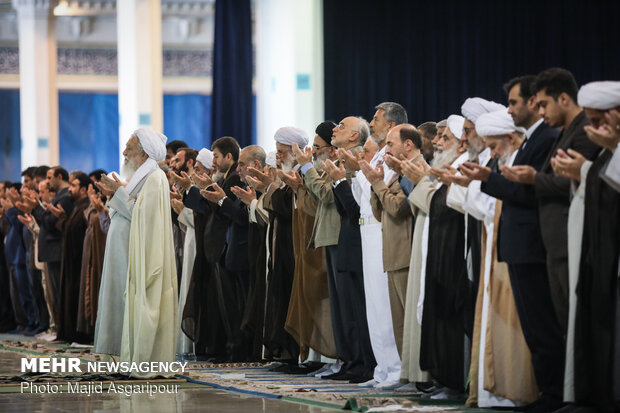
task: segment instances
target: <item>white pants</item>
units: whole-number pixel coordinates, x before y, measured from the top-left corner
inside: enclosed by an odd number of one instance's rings
[[[377,382],[390,381],[399,381],[401,372],[401,361],[397,351],[392,322],[387,273],[383,271],[382,242],[382,231],[381,224],[376,222],[360,226],[362,246],[364,281],[367,320],[371,344],[377,364],[375,368],[373,377]]]

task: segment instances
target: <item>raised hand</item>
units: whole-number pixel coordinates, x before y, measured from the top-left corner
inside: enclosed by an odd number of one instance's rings
[[[191,180],[194,185],[201,189],[204,189],[208,187],[214,183],[212,179],[209,175],[205,173],[201,175],[198,175],[198,174],[194,172],[191,176]]]
[[[583,155],[576,151],[569,149],[566,152],[559,148],[556,156],[551,159],[551,164],[553,169],[556,174],[564,177],[578,181],[581,181],[581,168],[586,159]]]
[[[300,148],[297,144],[298,143],[293,143],[292,146],[293,155],[295,158],[298,164],[303,166],[307,163],[312,162],[312,151],[310,147],[306,147],[303,151]]]
[[[17,217],[20,222],[24,225],[28,227],[32,226],[31,225],[34,221],[33,216],[28,213],[24,215],[18,215]]]
[[[174,210],[177,215],[180,215],[184,208],[184,205],[182,201],[178,199],[175,199],[171,198],[170,202],[173,210]]]
[[[226,196],[226,194],[223,189],[218,186],[217,184],[213,184],[212,186],[211,184],[212,191],[205,189],[201,190],[200,193],[204,198],[213,203],[216,203],[221,199]]]
[[[402,176],[401,164],[401,160],[400,160],[393,156],[388,154],[386,154],[383,159],[385,164],[391,169],[395,171],[398,174]]]
[[[56,217],[58,218],[65,214],[65,211],[61,204],[57,204],[57,206],[52,205],[51,203],[47,203],[46,205],[48,210]]]
[[[356,171],[360,170],[359,162],[361,159],[361,155],[358,153],[353,153],[342,148],[338,149],[338,155],[341,164],[344,164],[345,169],[349,171]]]
[[[261,182],[265,187],[265,188],[269,186],[274,180],[274,178],[268,171],[266,166],[264,171],[261,171],[255,168],[251,167],[249,167],[247,172],[251,175],[250,176]]]
[[[337,166],[329,159],[322,163],[324,169],[329,175],[334,182],[346,177],[346,171],[344,165],[341,163]]]
[[[513,167],[503,166],[501,167],[502,175],[504,175],[508,180],[519,183],[534,184],[536,172],[534,168],[528,165],[518,165]]]
[[[614,150],[620,142],[620,111],[614,109],[605,114],[607,123],[596,128],[590,125],[584,127],[589,139],[597,145],[610,150]]]
[[[117,176],[116,174],[112,174],[113,178],[113,179],[102,173],[100,183],[102,183],[111,190],[114,194],[119,187],[123,186],[123,184]]]
[[[176,174],[174,171],[170,170],[170,176],[175,184],[185,190],[189,188],[192,184],[192,182],[190,178],[186,172],[182,171],[181,170],[180,175]]]
[[[253,188],[249,186],[245,189],[238,186],[235,186],[231,188],[232,193],[236,196],[245,204],[249,206],[253,200],[257,199],[256,192]]]
[[[423,161],[414,163],[406,161],[401,161],[401,169],[404,175],[414,184],[418,184],[420,180],[424,177],[429,175],[430,170],[430,166]]]
[[[367,161],[361,160],[359,162],[360,168],[362,172],[370,183],[373,184],[380,181],[384,179],[384,170],[382,165],[378,165],[378,168],[373,168]]]
[[[280,170],[277,170],[278,175],[281,180],[294,191],[296,192],[299,187],[303,185],[303,180],[301,176],[298,172],[291,171],[287,174]]]

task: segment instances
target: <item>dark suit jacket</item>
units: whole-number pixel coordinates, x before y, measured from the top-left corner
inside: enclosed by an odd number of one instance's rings
[[[38,260],[41,262],[61,262],[61,250],[62,234],[56,226],[58,219],[49,210],[44,210],[41,206],[37,206],[32,213],[40,228],[38,252]],[[65,211],[68,217],[71,213],[74,205],[70,197],[68,186],[57,192],[51,203],[56,207],[59,203]]]
[[[545,262],[546,258],[546,251],[543,245],[540,229],[538,210],[538,202],[532,185],[517,183],[508,180],[499,173],[492,172],[487,182],[482,182],[481,190],[487,194],[503,201],[498,231],[498,260],[511,264]],[[559,133],[557,129],[552,128],[543,122],[534,131],[530,137],[519,150],[512,165],[529,165],[540,171]]]
[[[207,221],[204,234],[195,234],[204,237],[206,259],[213,264],[220,262],[224,253],[224,266],[231,271],[244,271],[248,269],[247,236],[248,238],[248,208],[230,191],[233,186],[245,187],[236,170],[236,163],[226,177],[218,184],[224,191],[227,197],[221,206],[208,201],[200,195],[200,190],[196,187],[192,187],[184,197],[184,204],[193,210],[207,215]]]
[[[343,181],[333,189],[336,207],[341,219],[341,223],[338,240],[338,249],[336,265],[339,271],[345,271],[354,272],[358,274],[363,274],[361,234],[359,225],[360,211],[359,206],[353,196],[350,185],[347,181]]]
[[[550,163],[551,157],[556,155],[558,149],[566,150],[570,148],[580,153],[589,160],[593,160],[601,149],[589,140],[583,126],[589,125],[589,121],[583,110],[564,131],[563,130],[549,153],[541,170],[536,176],[534,187],[539,204],[539,211],[543,241],[549,255],[553,257],[564,258],[568,257],[567,235],[568,213],[570,202],[570,180],[554,174]]]

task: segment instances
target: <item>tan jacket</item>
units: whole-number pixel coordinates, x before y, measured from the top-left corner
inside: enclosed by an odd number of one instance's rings
[[[314,222],[312,236],[308,248],[318,248],[324,246],[337,245],[340,228],[340,216],[337,211],[332,186],[331,178],[324,172],[319,174],[313,166],[304,174],[303,179],[304,185],[309,193],[317,200],[317,207]]]
[[[387,186],[382,180],[372,185],[371,204],[374,217],[382,223],[383,255],[383,261],[384,271],[393,271],[408,268],[410,263],[413,228],[413,216],[407,198],[401,189],[397,174]],[[422,154],[411,161],[414,162],[423,159]]]

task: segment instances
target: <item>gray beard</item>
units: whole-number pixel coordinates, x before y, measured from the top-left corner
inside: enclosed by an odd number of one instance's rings
[[[514,150],[507,150],[503,155],[498,158],[498,166],[501,167],[507,164],[510,158],[514,152]]]
[[[442,151],[442,152],[435,155],[434,159],[433,166],[437,168],[444,168],[444,163],[449,165],[456,159],[458,154],[457,149],[458,145],[455,143],[451,148],[446,151]]]
[[[328,159],[328,155],[329,154],[325,153],[318,156],[317,155],[317,159],[313,160],[313,165],[316,171],[317,170],[318,172],[322,172],[323,170],[322,162],[324,162]]]
[[[284,173],[288,174],[293,168],[295,164],[295,160],[290,157],[289,156],[286,160],[281,162],[281,168]]]
[[[214,172],[212,177],[212,181],[216,183],[220,181],[224,176],[224,172],[222,172],[218,170],[219,171]]]
[[[385,139],[385,137],[382,139],[379,138],[371,135],[370,138],[371,140],[379,146],[381,146],[381,144]]]
[[[135,173],[138,168],[136,165],[135,159],[133,159],[125,158],[125,162],[121,165],[121,176],[127,181],[131,180],[132,177]]]

